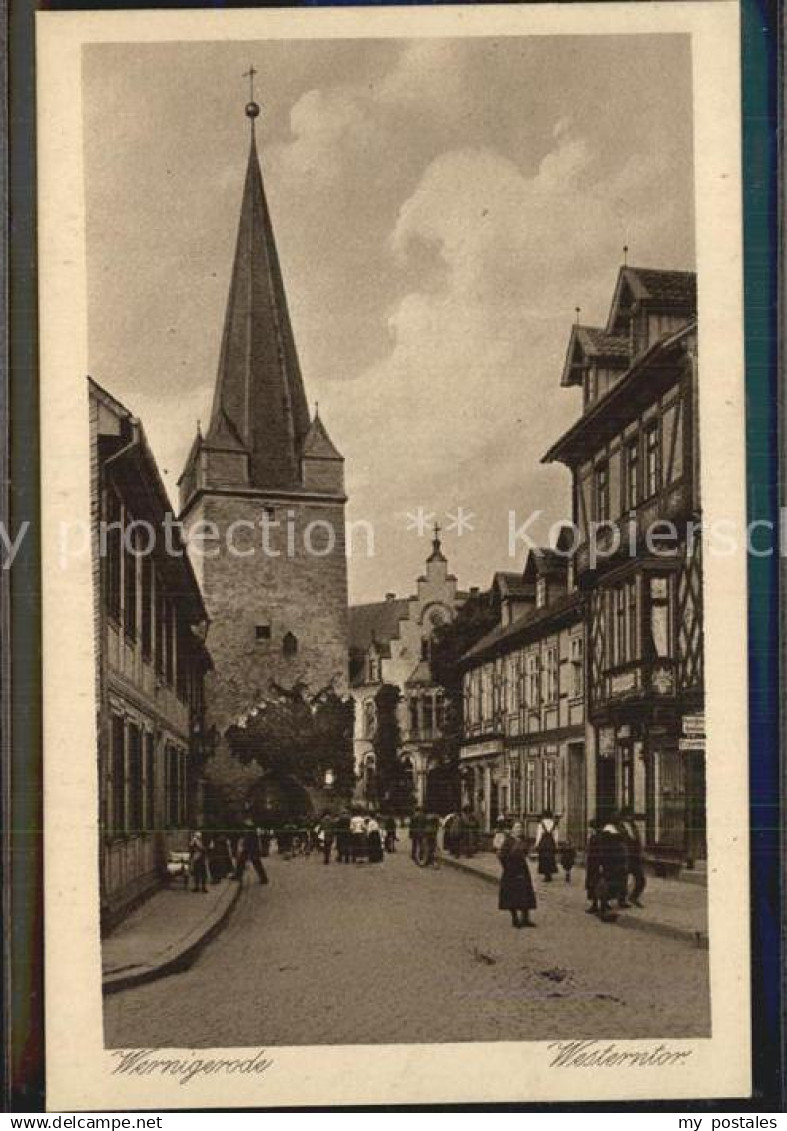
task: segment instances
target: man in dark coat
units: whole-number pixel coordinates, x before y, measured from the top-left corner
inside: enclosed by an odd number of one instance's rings
[[[619,827],[625,843],[627,864],[627,877],[631,876],[633,880],[633,886],[628,898],[631,903],[639,908],[643,907],[640,898],[646,886],[646,879],[644,871],[644,852],[641,837],[632,810],[628,808],[622,812]]]
[[[610,910],[610,900],[616,900],[621,909],[631,906],[625,899],[627,878],[626,849],[624,840],[614,819],[604,825],[600,834],[600,876],[597,888],[599,903],[599,917],[606,922],[614,922],[618,916]]]
[[[335,828],[337,851],[337,861],[343,863],[349,863],[351,856],[350,814],[344,809],[335,822]]]
[[[396,818],[391,814],[385,818],[384,826],[385,832],[385,851],[390,854],[396,852],[397,831]]]
[[[428,866],[436,866],[436,855],[437,841],[440,824],[440,819],[435,813],[430,813],[424,818],[423,827],[423,841],[426,855],[425,864]]]
[[[409,825],[409,835],[411,842],[411,860],[418,862],[424,830],[425,817],[422,809],[419,805],[412,814]]]
[[[598,820],[594,819],[589,822],[589,834],[586,846],[586,894],[590,905],[586,910],[588,914],[599,914],[599,908],[598,887],[600,875],[601,853],[601,824]]]
[[[234,879],[240,882],[243,878],[247,863],[251,864],[261,884],[268,884],[268,878],[261,859],[261,852],[259,830],[255,828],[252,820],[247,818],[244,822],[244,828],[238,843],[237,859]]]

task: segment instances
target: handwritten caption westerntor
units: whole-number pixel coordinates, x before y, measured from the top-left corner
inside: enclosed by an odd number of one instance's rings
[[[548,1047],[555,1052],[549,1067],[562,1068],[639,1068],[674,1067],[684,1064],[693,1056],[693,1049],[684,1050],[676,1049],[661,1044],[647,1048],[632,1050],[623,1049],[614,1042],[609,1043],[599,1040],[552,1041]]]
[[[159,1075],[176,1078],[182,1086],[199,1076],[263,1075],[273,1064],[273,1060],[265,1055],[265,1050],[260,1050],[251,1058],[214,1058],[193,1056],[171,1057],[157,1054],[154,1049],[142,1049],[133,1050],[112,1050],[119,1061],[112,1070],[112,1075],[145,1076]]]

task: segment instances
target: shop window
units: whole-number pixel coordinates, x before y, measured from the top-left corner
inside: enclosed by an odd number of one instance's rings
[[[125,805],[126,783],[125,748],[125,722],[122,716],[113,714],[111,724],[111,783],[112,789],[111,834],[115,836],[122,836],[126,830],[126,816]]]
[[[595,517],[598,522],[608,521],[610,517],[609,471],[609,464],[604,461],[596,466],[595,476],[596,496]]]
[[[657,494],[661,487],[662,468],[661,463],[661,438],[659,424],[656,420],[646,428],[644,434],[645,464],[645,497],[649,498]]]
[[[634,749],[631,743],[627,742],[620,745],[620,803],[622,809],[634,808]]]
[[[137,626],[137,572],[138,560],[136,552],[136,543],[134,532],[126,526],[123,543],[124,599],[124,614],[123,619],[125,635],[131,639],[136,638]]]
[[[637,438],[628,443],[625,448],[625,482],[626,504],[628,509],[635,509],[639,504],[640,456],[639,439]]]
[[[106,578],[106,606],[109,614],[115,621],[120,621],[121,611],[122,545],[122,510],[120,500],[114,491],[110,489],[107,495],[106,509],[107,517],[105,532]]]
[[[154,594],[153,587],[153,563],[150,554],[145,554],[141,560],[141,641],[143,656],[147,661],[151,658],[153,645]]]
[[[542,809],[555,813],[557,807],[556,800],[557,772],[557,760],[553,757],[545,757],[542,762]]]
[[[155,763],[154,757],[155,741],[153,733],[147,732],[145,736],[145,792],[146,796],[145,813],[145,827],[151,832],[155,829]]]
[[[175,648],[176,626],[176,615],[173,601],[165,600],[164,607],[165,653],[165,678],[168,685],[172,686],[174,682],[175,670]]]
[[[534,814],[537,810],[536,787],[536,763],[534,759],[528,758],[525,764],[525,794],[524,803],[525,811],[529,814]]]
[[[141,733],[138,725],[130,723],[128,729],[129,805],[129,832],[139,832],[143,826],[143,775]]]
[[[580,636],[576,636],[571,639],[570,650],[571,674],[571,696],[576,699],[582,696],[584,691],[584,639]]]

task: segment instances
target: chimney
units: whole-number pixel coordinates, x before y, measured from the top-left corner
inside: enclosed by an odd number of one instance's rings
[[[479,586],[471,586],[469,592],[471,597],[476,598],[479,594],[480,590]]]
[[[390,602],[396,599],[396,594],[393,592],[387,592],[385,595],[386,602]]]

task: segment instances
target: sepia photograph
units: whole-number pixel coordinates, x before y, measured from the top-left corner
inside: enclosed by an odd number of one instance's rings
[[[718,912],[746,882],[746,853],[729,854],[738,785],[745,777],[745,681],[725,699],[722,671],[711,696],[709,638],[745,669],[745,588],[723,606],[747,536],[741,482],[742,378],[733,330],[727,371],[705,361],[722,312],[707,299],[725,280],[704,267],[699,175],[708,176],[697,110],[697,42],[690,28],[657,27],[655,11],[643,30],[617,26],[464,27],[437,14],[426,37],[411,19],[366,26],[357,16],[287,32],[295,15],[258,13],[246,34],[216,33],[216,13],[181,36],[177,28],[96,35],[98,13],[70,54],[82,200],[81,373],[69,373],[70,456],[81,502],[48,545],[84,619],[78,632],[80,808],[81,861],[91,880],[75,897],[93,940],[104,1080],[139,1089],[168,1074],[192,1086],[211,1055],[267,1085],[284,1050],[380,1046],[475,1046],[491,1059],[532,1043],[545,1050],[541,1071],[589,1069],[621,1095],[635,1072],[691,1074],[694,1057],[738,1016],[745,1073],[745,990],[734,970],[746,937]],[[732,1012],[715,984],[720,971],[736,986]],[[739,299],[733,234],[727,294]]]

